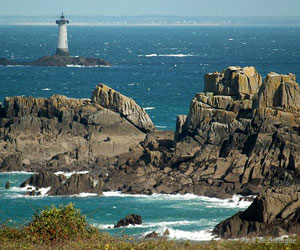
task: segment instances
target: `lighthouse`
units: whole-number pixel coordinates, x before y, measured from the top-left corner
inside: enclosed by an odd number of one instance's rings
[[[63,12],[59,20],[56,20],[56,24],[58,24],[59,28],[58,41],[56,53],[56,55],[63,56],[69,56],[68,46],[67,29],[67,24],[69,24],[69,20],[65,19]]]

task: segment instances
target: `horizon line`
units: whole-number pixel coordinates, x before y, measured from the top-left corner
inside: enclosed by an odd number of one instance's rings
[[[160,15],[156,14],[146,15],[95,15],[97,14],[90,15],[86,15],[68,14],[66,16],[88,17],[175,17],[194,18],[243,18],[291,18],[300,18],[300,15],[296,16],[289,16],[285,15],[279,16],[260,16],[262,15],[254,16],[229,16],[225,15],[215,16],[199,16],[179,15]],[[60,14],[39,15],[37,14],[28,15],[20,14],[0,14],[0,16],[11,17],[17,16],[24,17],[46,17],[59,16]]]

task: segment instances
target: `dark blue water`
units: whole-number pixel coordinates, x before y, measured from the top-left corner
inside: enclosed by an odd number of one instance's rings
[[[111,192],[104,193],[104,196],[98,197],[90,197],[86,194],[82,194],[77,197],[23,197],[26,192],[26,188],[19,188],[19,185],[30,175],[17,173],[0,173],[0,222],[19,227],[29,222],[32,218],[34,211],[44,208],[46,206],[74,203],[76,207],[80,209],[82,213],[87,216],[88,222],[100,229],[120,237],[123,233],[133,236],[140,237],[154,230],[162,234],[167,228],[170,232],[170,238],[189,240],[208,240],[213,238],[208,230],[213,228],[216,224],[237,212],[246,208],[251,203],[247,202],[240,202],[239,197],[235,197],[231,200],[224,200],[214,199],[192,195],[154,195],[150,196],[142,195],[128,195]],[[130,226],[129,228],[113,229],[114,224],[120,219],[131,213],[142,215],[143,224],[138,226]],[[11,184],[11,190],[5,190],[4,186],[8,180]]]
[[[145,108],[156,108],[147,110],[155,124],[160,128],[174,129],[177,114],[187,114],[190,101],[195,93],[203,90],[203,78],[205,73],[219,71],[231,65],[250,66],[256,66],[259,72],[264,75],[271,71],[282,73],[293,72],[300,77],[300,52],[299,48],[300,40],[300,28],[286,27],[225,27],[87,27],[69,26],[69,45],[70,53],[74,56],[99,57],[111,62],[113,66],[109,68],[12,67],[0,67],[0,101],[6,96],[18,95],[47,97],[53,94],[61,94],[71,97],[90,97],[93,89],[100,82],[105,83],[120,92],[135,99],[138,104]],[[57,26],[0,26],[0,57],[5,57],[23,61],[33,60],[45,55],[54,53],[56,49],[57,31]]]
[[[195,94],[203,90],[203,78],[205,73],[219,71],[231,65],[255,66],[263,76],[272,71],[283,73],[293,72],[300,77],[300,28],[286,27],[275,28],[269,27],[158,27],[87,27],[69,26],[69,46],[72,56],[100,57],[110,62],[113,66],[108,68],[12,67],[0,67],[0,101],[6,96],[23,95],[27,96],[46,97],[56,94],[62,94],[70,97],[83,98],[90,97],[93,89],[100,82],[104,83],[126,95],[135,99],[138,104],[145,108],[157,126],[164,129],[174,129],[176,116],[180,114],[187,114],[190,101]],[[102,197],[64,197],[23,198],[22,194],[23,190],[16,188],[28,176],[23,174],[0,174],[0,223],[7,221],[12,224],[21,225],[30,220],[34,210],[47,205],[73,202],[83,213],[88,215],[89,222],[102,229],[117,235],[123,231],[107,228],[129,213],[141,214],[145,222],[142,226],[126,229],[129,234],[139,236],[154,230],[162,232],[168,227],[172,238],[198,240],[209,239],[211,235],[206,231],[225,218],[246,207],[250,203],[239,203],[236,196],[234,203],[190,195],[180,196],[155,195],[151,196],[128,196],[115,193],[107,193]],[[29,61],[56,52],[57,26],[0,26],[0,56],[22,61]],[[4,185],[8,179],[16,187],[9,191],[4,191]]]

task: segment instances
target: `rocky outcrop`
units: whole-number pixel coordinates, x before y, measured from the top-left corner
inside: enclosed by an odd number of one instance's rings
[[[280,75],[271,72],[264,81],[253,67],[231,67],[219,73],[207,74],[205,78],[205,90],[211,92],[197,93],[191,103],[188,116],[178,116],[175,133],[171,131],[157,131],[149,117],[133,100],[120,94],[103,84],[98,85],[92,95],[92,99],[79,100],[58,96],[47,98],[14,97],[5,99],[4,105],[0,110],[0,153],[0,170],[27,170],[68,171],[87,170],[103,183],[102,191],[119,191],[134,194],[140,193],[147,194],[159,193],[174,194],[191,193],[213,197],[227,198],[235,194],[256,195],[269,186],[290,185],[299,182],[300,131],[299,90],[294,74]]]
[[[140,215],[132,214],[131,215],[127,215],[124,219],[119,220],[117,224],[113,227],[115,228],[124,227],[130,225],[138,225],[142,224],[142,217]]]
[[[67,178],[63,175],[58,175],[45,171],[33,175],[20,185],[21,187],[32,186],[36,189],[29,193],[30,197],[42,194],[37,192],[41,188],[51,188],[45,195],[71,195],[83,193],[94,193],[98,195],[102,195],[102,187],[103,183],[98,177],[92,176],[88,174],[74,174],[69,178]]]
[[[266,236],[271,237],[276,237],[293,234],[299,234],[300,230],[300,186],[295,186],[272,188],[268,189],[258,196],[255,199],[248,209],[243,212],[240,212],[220,223],[214,228],[213,233],[219,237],[226,239],[231,239],[245,237],[262,237]]]
[[[262,84],[262,77],[258,73],[254,67],[244,67],[244,68],[232,66],[224,70],[220,74],[219,72],[211,73],[205,75],[205,83],[204,92],[211,92],[215,95],[235,96],[242,99],[246,98],[250,98],[257,93],[259,89]]]
[[[155,127],[147,113],[139,106],[138,106],[134,100],[123,95],[109,87],[103,84],[99,84],[94,91],[92,95],[92,102],[100,105],[105,108],[116,111],[119,113],[135,126],[145,132],[153,131]]]
[[[275,107],[281,108],[286,111],[294,112],[298,112],[300,109],[300,90],[299,85],[295,82],[296,78],[294,74],[285,75],[281,75],[274,73],[269,73],[266,78],[264,82],[263,86],[260,90],[257,102],[258,102],[256,106],[260,108],[266,108],[268,107],[273,108],[277,108]]]
[[[83,193],[93,193],[98,195],[102,195],[102,182],[98,178],[94,178],[91,176],[87,174],[74,174],[68,179],[62,182],[58,186],[56,185],[51,188],[48,192],[47,194],[50,195],[71,195]]]
[[[160,235],[156,232],[154,231],[150,233],[145,236],[145,239],[156,239],[160,237]]]
[[[142,112],[136,121],[141,121],[145,118],[149,124],[140,122],[137,126],[122,113],[122,109],[118,109],[117,103],[114,109],[110,109],[100,105],[88,99],[73,99],[57,95],[48,98],[20,97],[9,97],[5,98],[3,107],[0,106],[0,170],[34,170],[61,171],[82,170],[94,168],[109,157],[113,161],[117,161],[119,156],[130,152],[134,149],[137,151],[142,150],[141,144],[144,140],[146,136],[145,131],[148,131],[150,127],[154,128],[153,124],[147,114],[135,103],[128,98],[132,115]],[[125,100],[122,104],[129,105]]]
[[[298,157],[300,151],[299,122],[300,114],[298,110],[300,103],[299,95],[300,89],[293,74],[281,75],[274,73],[268,74],[267,78],[262,82],[261,77],[253,67],[242,68],[238,67],[230,67],[221,73],[206,74],[205,79],[205,90],[210,92],[196,94],[191,103],[188,117],[179,116],[177,120],[176,135],[176,155],[177,167],[188,166],[191,170],[191,177],[194,188],[194,192],[201,189],[200,194],[207,195],[208,185],[210,193],[215,192],[228,193],[257,194],[266,187],[273,186],[283,183],[294,183],[298,181],[300,167]]]
[[[59,66],[63,67],[70,66],[94,67],[101,66],[110,66],[110,63],[107,62],[101,59],[95,58],[76,57],[66,56],[52,55],[48,55],[50,56],[45,56],[31,62],[18,62],[11,60],[3,58],[0,58],[0,65],[5,66],[14,65],[35,66]]]
[[[33,175],[20,185],[20,187],[33,186],[36,188],[40,188],[57,187],[61,184],[61,182],[65,181],[67,179],[62,175],[60,175],[58,176],[50,172],[44,171],[41,172]]]

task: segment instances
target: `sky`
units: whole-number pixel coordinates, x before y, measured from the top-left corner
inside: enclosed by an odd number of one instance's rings
[[[50,15],[58,15],[61,11],[65,11],[66,15],[94,15],[117,16],[126,15],[126,16],[149,15],[195,16],[300,16],[300,0],[0,0],[0,15],[39,15],[43,16]]]

